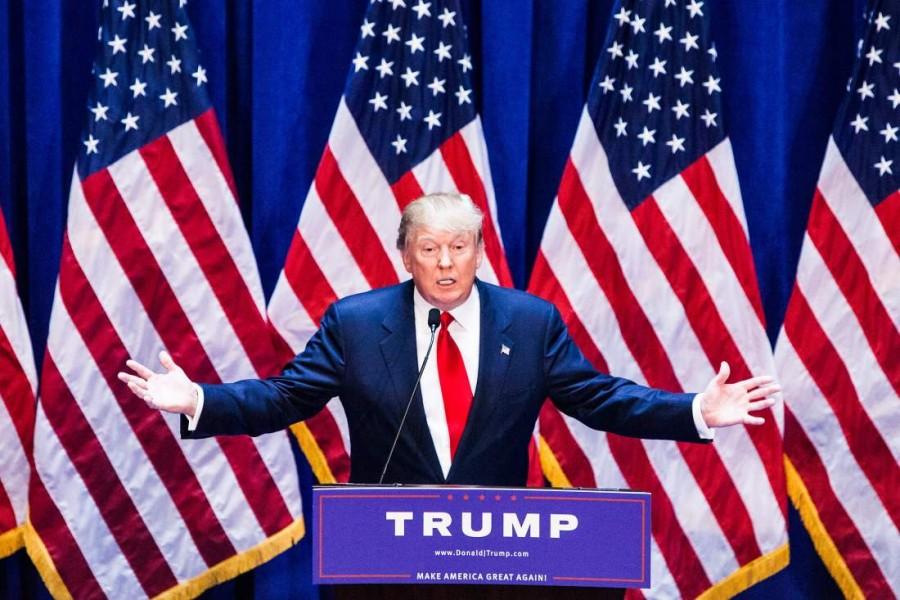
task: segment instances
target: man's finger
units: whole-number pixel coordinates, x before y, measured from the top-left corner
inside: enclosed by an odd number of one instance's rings
[[[147,389],[147,384],[146,380],[140,377],[123,372],[119,372],[117,375],[118,379],[128,384],[133,384],[141,389]]]
[[[727,380],[730,375],[730,365],[724,361],[720,363],[720,368],[715,378],[717,383],[724,384]]]
[[[166,351],[161,351],[159,354],[159,358],[160,362],[165,369],[170,372],[178,368],[177,364],[175,363],[170,354]]]
[[[756,400],[770,396],[781,391],[782,388],[777,384],[773,384],[771,385],[761,386],[749,392],[747,396],[749,400]]]
[[[748,414],[743,419],[744,424],[749,425],[757,426],[765,424],[765,418],[752,416]]]
[[[131,359],[126,361],[126,365],[141,377],[145,379],[148,379],[155,374],[152,370],[135,360]]]
[[[748,406],[748,411],[752,412],[769,408],[775,405],[776,401],[774,398],[767,398],[755,402],[751,402]]]
[[[739,385],[748,391],[763,385],[769,384],[775,381],[774,377],[767,375],[763,375],[744,380],[736,384]]]

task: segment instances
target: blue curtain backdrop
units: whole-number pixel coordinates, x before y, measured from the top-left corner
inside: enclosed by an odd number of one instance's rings
[[[732,140],[771,340],[778,334],[789,295],[811,199],[829,132],[849,75],[862,22],[863,0],[707,0],[704,6],[712,15],[723,81],[726,126]],[[190,0],[189,12],[209,73],[211,93],[227,142],[246,220],[267,296],[274,286],[339,100],[367,0],[268,0],[254,3],[237,0]],[[478,82],[476,94],[488,144],[504,242],[516,286],[525,287],[611,15],[614,0],[462,0]],[[39,365],[43,354],[65,220],[69,184],[80,141],[101,0],[0,0],[0,204],[9,224],[19,281]],[[207,592],[208,597],[305,598],[318,594],[309,577],[309,539],[250,574]],[[833,597],[839,593],[814,553],[795,511],[790,511],[791,567],[745,593],[745,597]],[[0,563],[0,598],[47,597],[45,589],[22,551]],[[307,465],[298,453],[306,494],[312,481]]]

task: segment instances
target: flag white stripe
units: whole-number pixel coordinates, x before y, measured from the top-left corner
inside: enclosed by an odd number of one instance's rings
[[[184,536],[183,528],[171,526],[179,520],[177,507],[160,479],[93,359],[61,301],[54,304],[53,324],[47,342],[48,351],[72,396],[80,408],[123,487],[129,495],[165,559],[179,580],[187,579],[206,568],[198,549],[189,536]],[[55,297],[60,298],[58,285]]]
[[[290,453],[290,443],[287,431],[284,430],[251,438],[263,462],[266,466],[289,512],[294,519],[302,516],[302,502],[296,465],[293,460],[285,460],[285,453]],[[253,542],[240,546],[244,548],[251,546]],[[265,539],[264,534],[260,541]]]
[[[796,279],[797,285],[806,298],[817,320],[832,344],[841,361],[845,365],[862,407],[890,449],[895,461],[900,460],[900,438],[891,432],[900,432],[900,400],[879,365],[850,307],[833,279],[817,249],[809,237],[805,235]]]
[[[0,325],[12,348],[14,354],[28,381],[32,391],[36,390],[37,379],[35,369],[30,337],[25,317],[17,291],[15,279],[3,261],[0,259],[0,305],[4,311]]]
[[[30,475],[30,469],[23,445],[13,424],[12,417],[8,411],[4,398],[0,397],[0,440],[4,440],[0,445],[0,483],[8,495],[17,523],[25,522],[28,490],[28,482]]]
[[[68,220],[69,238],[74,256],[128,354],[143,364],[156,368],[158,362],[157,355],[164,345],[117,260],[108,258],[114,255],[85,202],[80,185],[76,184],[71,189]],[[242,495],[233,492],[240,488],[235,475],[217,442],[213,439],[178,442],[218,519],[235,547],[244,548],[257,543],[265,537],[257,522],[246,518],[246,503]],[[174,438],[180,439],[180,426],[177,415],[169,415],[165,420]],[[56,326],[51,322],[51,330]]]
[[[171,142],[177,156],[212,223],[246,284],[261,315],[265,315],[264,297],[249,236],[244,226],[238,205],[233,196],[231,190],[212,153],[198,129],[195,121],[191,120],[168,132],[167,136]]]
[[[78,473],[74,468],[67,453],[58,440],[44,413],[41,403],[37,407],[35,437],[42,442],[35,444],[34,455],[37,472],[49,496],[59,511],[88,566],[101,587],[106,593],[124,598],[138,598],[147,597],[145,593]]]
[[[894,588],[900,587],[900,555],[895,551],[899,532],[853,456],[841,429],[825,398],[801,362],[791,341],[783,329],[776,350],[776,358],[785,387],[784,395],[790,401],[793,414],[816,449],[826,470],[836,497],[850,517],[885,576]]]
[[[275,328],[295,353],[301,352],[310,338],[318,328],[298,299],[286,278],[283,270],[279,277],[269,303],[269,318]]]
[[[733,152],[729,137],[725,139],[707,152],[706,157],[712,169],[719,187],[728,202],[741,225],[744,233],[745,239],[749,240],[748,229]]]
[[[328,402],[327,407],[331,414],[340,433],[344,448],[348,455],[351,453],[351,445],[348,421],[343,406],[338,398],[333,398]]]
[[[460,129],[459,133],[465,142],[476,170],[483,184],[493,224],[498,224],[498,212],[487,150],[480,117],[476,115],[474,120]],[[503,241],[499,231],[499,226],[495,225],[501,245],[503,248]]]
[[[843,160],[832,138],[830,137],[818,186],[826,203],[845,232],[868,273],[871,283],[881,302],[886,308],[890,318],[896,329],[900,315],[900,295],[897,288],[900,281],[900,259],[871,205]]]

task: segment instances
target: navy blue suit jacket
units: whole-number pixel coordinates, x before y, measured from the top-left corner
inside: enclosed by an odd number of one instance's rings
[[[636,437],[699,441],[691,410],[692,395],[663,392],[595,371],[573,342],[555,306],[530,294],[477,281],[481,303],[481,334],[479,372],[470,413],[448,476],[444,479],[426,421],[421,396],[418,391],[384,481],[403,483],[441,483],[518,486],[526,483],[528,443],[542,403],[548,396],[560,410],[593,428]],[[412,281],[340,299],[327,310],[315,335],[278,377],[217,385],[204,385],[204,406],[195,432],[187,432],[183,419],[183,437],[204,437],[222,434],[261,434],[278,430],[317,414],[331,397],[340,397],[348,420],[352,449],[351,482],[377,482],[418,372],[414,325]]]

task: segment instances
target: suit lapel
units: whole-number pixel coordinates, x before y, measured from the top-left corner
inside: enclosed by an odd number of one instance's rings
[[[384,335],[380,341],[380,347],[386,370],[390,375],[395,392],[394,399],[398,426],[416,379],[418,368],[413,301],[413,285],[411,280],[399,288],[402,295],[398,310],[391,311],[382,323]],[[437,480],[444,479],[426,420],[421,393],[418,389],[408,414],[401,440],[405,437],[412,436],[415,440],[414,447],[422,459],[428,466]],[[433,349],[430,360],[435,360]]]

